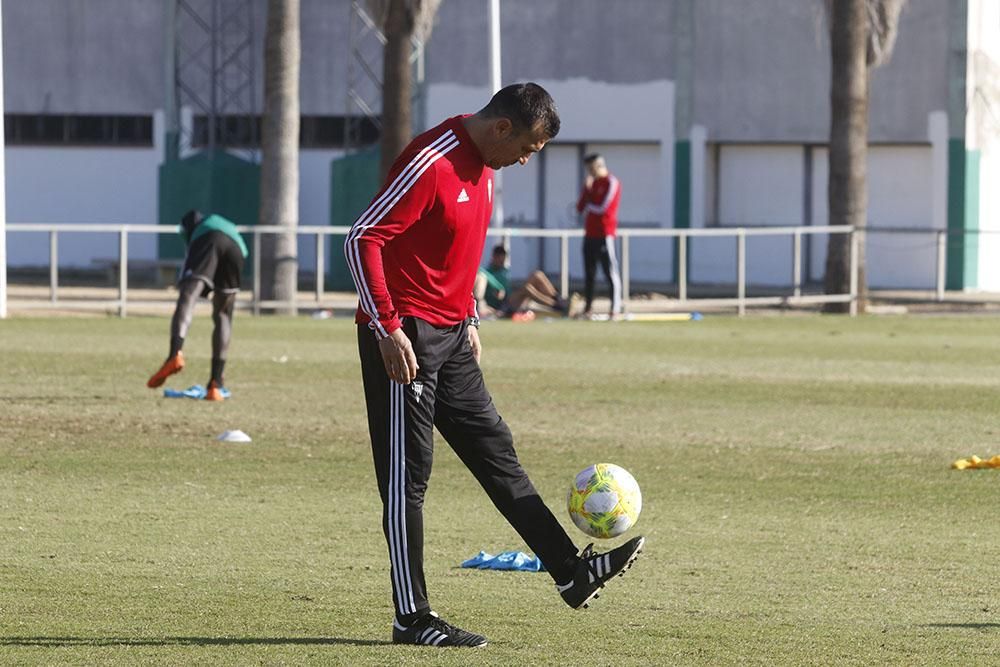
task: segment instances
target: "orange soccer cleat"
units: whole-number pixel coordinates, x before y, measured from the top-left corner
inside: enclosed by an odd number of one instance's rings
[[[213,380],[211,380],[208,385],[204,399],[208,401],[223,401],[226,397],[224,394],[224,388]]]
[[[147,382],[147,387],[152,388],[156,388],[162,385],[168,377],[183,370],[185,363],[182,352],[179,351],[175,354],[167,359],[156,373],[151,376]]]

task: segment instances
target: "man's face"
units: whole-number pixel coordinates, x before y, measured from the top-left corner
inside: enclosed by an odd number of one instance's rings
[[[601,173],[604,166],[604,162],[602,159],[598,158],[586,164],[586,169],[589,175],[594,178],[598,177]]]
[[[532,155],[542,150],[549,139],[540,123],[530,130],[517,131],[508,119],[500,119],[495,124],[493,130],[494,141],[492,147],[484,157],[487,165],[494,170],[517,164],[525,165]]]

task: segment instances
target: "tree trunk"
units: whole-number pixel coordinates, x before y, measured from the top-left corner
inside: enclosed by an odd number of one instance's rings
[[[262,129],[261,192],[260,224],[285,226],[292,230],[298,226],[299,170],[299,125],[300,9],[299,0],[269,0],[265,44],[264,110]],[[296,236],[293,232],[262,236],[261,285],[264,299],[292,302],[296,293],[298,268]],[[274,311],[294,315],[294,304]]]
[[[869,74],[866,58],[869,32],[866,0],[833,0],[830,13],[832,66],[831,89],[831,124],[829,154],[829,177],[828,188],[830,225],[850,225],[860,229],[865,228],[867,212],[867,153]],[[847,293],[850,288],[850,236],[845,234],[830,235],[826,264],[825,293]],[[867,295],[864,267],[864,235],[862,230],[859,240],[859,311],[863,312]],[[849,304],[827,304],[826,312],[847,312]]]
[[[412,90],[412,73],[410,61],[411,43],[415,26],[413,12],[406,0],[388,0],[384,29],[386,40],[383,58],[382,123],[380,163],[380,175],[384,180],[394,160],[410,141],[412,132],[411,108]]]

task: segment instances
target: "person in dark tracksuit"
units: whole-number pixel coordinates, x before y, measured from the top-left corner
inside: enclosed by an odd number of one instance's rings
[[[223,377],[232,331],[232,320],[245,259],[248,255],[247,246],[233,223],[220,215],[204,216],[201,212],[193,210],[183,215],[178,231],[187,247],[184,263],[178,283],[179,296],[171,322],[169,354],[159,370],[146,381],[149,388],[156,388],[164,384],[168,377],[183,370],[185,363],[182,348],[193,318],[194,310],[199,297],[212,295],[213,317],[211,374],[204,399],[212,401],[222,401],[228,396]]]
[[[559,132],[559,118],[551,96],[537,84],[514,84],[497,92],[486,107],[474,114],[450,118],[414,139],[394,162],[383,187],[356,221],[345,241],[345,254],[358,291],[357,336],[376,478],[383,504],[383,529],[388,545],[394,607],[393,642],[437,646],[485,646],[486,638],[446,622],[431,610],[423,568],[423,501],[431,469],[434,427],[441,434],[481,484],[494,504],[542,561],[566,603],[575,608],[585,606],[612,576],[622,573],[637,558],[644,541],[640,536],[606,554],[595,554],[589,546],[582,555],[537,492],[518,461],[511,434],[486,388],[479,364],[481,349],[473,287],[492,210],[493,170],[525,162]]]
[[[585,306],[581,318],[591,318],[597,267],[600,265],[609,283],[611,304],[609,315],[613,320],[622,314],[622,287],[615,247],[621,191],[620,181],[608,170],[604,157],[593,152],[584,158],[587,175],[577,205],[577,211],[584,215],[585,236],[583,242],[585,277]]]

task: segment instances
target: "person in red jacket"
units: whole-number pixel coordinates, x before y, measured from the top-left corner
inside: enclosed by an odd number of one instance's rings
[[[473,287],[492,211],[493,170],[525,163],[559,132],[560,120],[551,96],[535,83],[503,87],[479,113],[450,118],[415,138],[396,159],[381,190],[357,220],[345,240],[345,255],[359,294],[356,322],[362,374],[376,478],[383,505],[382,525],[388,545],[394,608],[393,642],[439,646],[483,646],[487,638],[447,623],[431,610],[424,576],[422,506],[431,468],[435,426],[482,486],[490,499],[545,565],[565,602],[575,609],[586,605],[610,579],[631,565],[644,545],[640,536],[605,554],[595,554],[589,546],[582,554],[541,498],[518,461],[510,431],[486,389],[479,363],[481,351]]]
[[[603,157],[596,153],[585,156],[584,161],[588,173],[577,204],[577,211],[584,215],[585,236],[583,246],[585,273],[585,306],[582,317],[591,317],[597,264],[600,263],[611,289],[610,317],[614,319],[622,313],[622,290],[615,245],[621,189],[619,180],[609,172]]]

